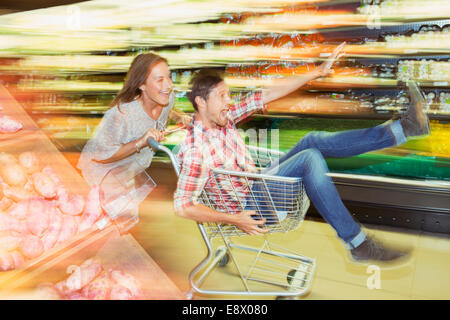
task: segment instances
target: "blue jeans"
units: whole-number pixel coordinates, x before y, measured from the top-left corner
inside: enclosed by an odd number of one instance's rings
[[[332,180],[327,174],[329,170],[324,158],[329,157],[348,157],[397,145],[403,144],[406,139],[399,121],[389,121],[372,128],[344,131],[335,133],[325,132],[311,132],[304,136],[289,152],[279,159],[279,161],[263,171],[264,174],[281,176],[302,178],[307,193],[312,203],[321,215],[336,231],[339,237],[347,244],[350,249],[357,247],[365,240],[366,236],[359,225],[353,218],[343,203]],[[261,190],[251,190],[256,192]]]

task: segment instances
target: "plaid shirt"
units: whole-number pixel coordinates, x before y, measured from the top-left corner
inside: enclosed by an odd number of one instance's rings
[[[235,126],[239,122],[257,111],[265,110],[262,100],[262,91],[256,91],[240,98],[230,108],[227,116],[229,120],[225,126],[212,129],[205,128],[201,121],[195,121],[189,129],[185,140],[181,145],[177,155],[180,166],[180,174],[178,180],[177,189],[174,196],[174,207],[177,212],[190,206],[197,205],[203,188],[209,192],[216,194],[218,199],[228,187],[222,188],[221,184],[231,184],[227,181],[216,181],[210,178],[214,168],[245,172],[256,172],[257,170],[244,142]],[[226,207],[220,206],[216,209],[226,212],[234,213],[242,210],[235,200],[226,201]],[[247,187],[237,178],[232,179],[233,187],[244,197],[248,192]],[[223,195],[223,199],[228,199],[227,195]]]

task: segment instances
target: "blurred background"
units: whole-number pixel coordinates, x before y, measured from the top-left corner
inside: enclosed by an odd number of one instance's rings
[[[185,96],[187,82],[193,71],[207,67],[222,70],[233,93],[241,93],[269,83],[274,78],[304,73],[320,63],[341,41],[346,41],[345,56],[335,67],[335,73],[326,78],[311,82],[304,89],[269,105],[268,114],[255,116],[248,122],[241,124],[242,128],[279,129],[279,150],[286,151],[308,131],[317,130],[333,131],[374,126],[402,112],[409,103],[404,81],[412,79],[420,85],[426,99],[432,134],[428,138],[412,140],[401,146],[346,159],[329,159],[328,164],[332,172],[427,181],[427,186],[448,186],[450,179],[450,92],[449,88],[450,72],[449,52],[450,4],[443,0],[367,1],[338,0],[334,1],[286,1],[276,0],[242,1],[233,0],[223,1],[176,0],[128,2],[123,0],[65,1],[2,1],[0,21],[0,81],[59,149],[74,165],[86,141],[91,137],[103,114],[122,85],[125,74],[133,58],[140,53],[153,51],[168,59],[177,96],[176,109],[189,113],[194,111]],[[183,140],[184,132],[177,132],[164,142],[171,147]],[[168,161],[162,154],[157,160],[163,163]]]
[[[140,53],[155,52],[168,59],[176,94],[176,109],[192,114],[193,108],[186,98],[187,82],[194,71],[204,68],[213,68],[223,71],[233,96],[269,84],[273,79],[307,72],[324,61],[337,45],[346,40],[345,55],[334,67],[334,75],[311,82],[301,90],[268,105],[268,113],[256,115],[239,126],[243,129],[267,129],[268,141],[259,141],[260,146],[287,151],[303,136],[313,130],[337,131],[375,126],[404,112],[409,102],[405,81],[414,79],[420,87],[427,102],[426,110],[431,121],[431,136],[410,140],[404,145],[345,159],[327,159],[332,177],[345,203],[360,222],[440,233],[450,233],[450,61],[450,2],[446,0],[298,0],[157,0],[145,1],[107,0],[80,1],[66,0],[3,0],[0,4],[0,85],[18,102],[13,109],[1,100],[0,113],[23,123],[24,128],[14,143],[10,135],[0,135],[0,151],[29,148],[24,139],[29,128],[41,131],[75,169],[81,150],[92,135],[116,93],[121,89],[125,75],[133,58]],[[183,248],[169,237],[181,234],[193,235],[193,225],[174,219],[171,204],[176,178],[168,158],[158,153],[148,171],[159,185],[141,209],[141,222],[133,234],[180,288],[188,287],[186,277],[190,265],[199,261],[194,259],[185,266],[179,263]],[[184,139],[185,132],[180,131],[166,137],[164,144],[172,149]],[[196,232],[187,243],[201,253],[202,247]],[[312,205],[308,217],[319,218]],[[72,180],[73,186],[82,185],[78,176]],[[435,283],[429,289],[431,293],[437,287]],[[423,285],[428,283],[429,271]]]

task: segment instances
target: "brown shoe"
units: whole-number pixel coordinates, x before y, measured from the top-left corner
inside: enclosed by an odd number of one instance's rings
[[[372,237],[367,236],[366,240],[359,246],[351,250],[352,258],[358,261],[368,261],[370,260],[375,261],[389,261],[398,259],[408,254],[407,252],[387,248],[383,245],[377,240]]]
[[[424,110],[426,103],[417,85],[414,81],[410,81],[406,84],[408,85],[410,100],[411,100],[410,105],[407,111],[401,116],[400,120],[405,136],[408,137],[421,136],[430,134],[430,126],[428,117]]]

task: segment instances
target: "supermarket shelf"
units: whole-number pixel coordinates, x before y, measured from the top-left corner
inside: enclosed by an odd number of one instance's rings
[[[256,114],[252,117],[259,118],[285,119],[306,118],[315,118],[338,119],[355,119],[378,120],[388,120],[392,118],[394,114],[393,112],[385,112],[387,113],[355,114],[324,114],[292,113],[280,113],[265,115],[260,114]],[[450,114],[446,115],[433,114],[428,114],[430,120],[450,121]]]
[[[402,56],[393,56],[380,58],[376,57],[370,58],[371,57],[366,58],[362,57],[357,59],[351,58],[346,59],[351,62],[356,62],[362,65],[385,64],[397,64],[401,60],[423,60],[421,59],[440,61],[448,61],[450,58],[450,54],[448,53],[443,55],[422,55],[406,56],[400,55]]]
[[[352,42],[359,42],[369,40],[375,40],[379,39],[381,35],[393,33],[394,34],[403,34],[411,32],[418,32],[422,25],[436,25],[442,28],[444,26],[450,24],[450,19],[444,19],[440,18],[433,19],[428,19],[424,20],[418,19],[414,19],[414,21],[409,21],[405,18],[399,21],[394,25],[389,25],[389,26],[381,24],[381,28],[368,28],[367,26],[349,27],[326,29],[321,29],[320,32],[324,37],[326,41],[334,42],[349,41],[350,38]]]
[[[348,88],[354,89],[359,87],[362,88],[380,89],[389,88],[396,88],[402,85],[402,81],[395,79],[388,78],[362,77],[353,77],[346,79],[347,78],[339,79],[341,78],[332,79],[334,78],[326,79],[326,78],[320,81],[315,81],[308,86],[308,89],[318,89],[325,88],[329,90],[339,89],[343,88],[350,89]],[[422,81],[420,80],[415,82],[421,87],[434,88],[441,89],[446,89],[450,88],[450,81]]]

